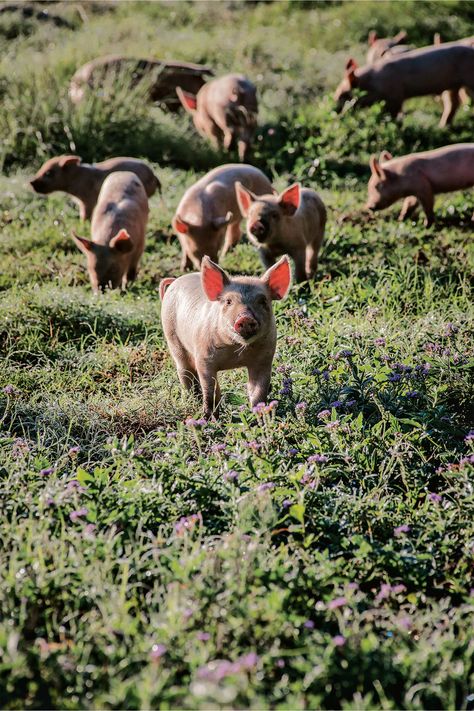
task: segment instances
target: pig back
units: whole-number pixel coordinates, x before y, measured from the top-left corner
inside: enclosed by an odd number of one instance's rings
[[[201,284],[201,275],[197,273],[191,273],[180,277],[171,284],[166,291],[162,302],[161,313],[162,324],[166,338],[178,342],[190,353],[194,353],[195,349],[200,342],[201,334],[211,331],[212,325],[209,316],[215,303],[209,301],[203,291]]]
[[[148,201],[144,186],[139,178],[133,173],[126,171],[116,171],[107,176],[102,185],[96,206],[93,213],[91,227],[94,242],[106,244],[115,236],[120,229],[127,229],[134,244],[139,249],[143,249],[144,234],[148,217]]]

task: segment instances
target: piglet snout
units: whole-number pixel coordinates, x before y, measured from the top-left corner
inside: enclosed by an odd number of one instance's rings
[[[234,329],[239,335],[245,339],[250,338],[258,333],[259,325],[256,319],[249,313],[243,313],[238,316],[234,323]]]
[[[250,231],[259,241],[265,237],[267,229],[263,222],[258,220],[249,226]]]

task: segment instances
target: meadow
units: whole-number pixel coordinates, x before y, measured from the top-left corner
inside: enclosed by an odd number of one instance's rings
[[[451,128],[439,130],[440,104],[431,98],[407,102],[404,123],[392,122],[381,106],[337,117],[332,96],[348,56],[362,61],[370,28],[385,36],[404,28],[415,45],[429,43],[437,30],[447,40],[472,34],[473,4],[468,2],[188,2],[52,3],[45,5],[71,22],[70,30],[8,12],[0,16],[0,488],[0,701],[6,709],[99,708],[474,709],[474,442],[472,189],[436,198],[436,225],[426,230],[420,217],[397,223],[399,204],[375,216],[364,213],[369,155],[388,148],[394,155],[473,139],[473,105],[461,108]],[[170,222],[183,190],[206,171],[230,158],[216,153],[194,133],[187,116],[169,114],[145,103],[139,89],[91,97],[75,110],[67,103],[67,80],[81,63],[101,54],[118,52],[208,63],[219,73],[240,70],[257,82],[262,112],[253,159],[281,189],[296,179],[319,191],[328,206],[328,226],[315,282],[293,287],[288,299],[275,305],[278,334],[270,407],[253,413],[246,400],[244,371],[222,374],[223,412],[219,421],[201,422],[199,401],[182,393],[161,331],[158,285],[162,277],[179,274],[180,249]],[[86,233],[73,204],[62,194],[36,196],[26,183],[47,157],[72,151],[88,161],[129,154],[148,160],[162,181],[164,194],[151,197],[147,243],[139,278],[125,294],[92,295],[83,257],[70,238],[71,229]],[[230,273],[259,274],[262,270],[255,252],[244,239],[222,264]]]

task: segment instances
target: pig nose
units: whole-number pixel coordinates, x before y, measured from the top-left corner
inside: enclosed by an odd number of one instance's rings
[[[266,228],[263,222],[259,220],[256,220],[249,228],[251,233],[258,239],[263,238],[266,232]]]
[[[241,336],[246,339],[251,337],[257,333],[259,325],[256,319],[249,313],[244,313],[239,315],[234,324],[234,330]]]

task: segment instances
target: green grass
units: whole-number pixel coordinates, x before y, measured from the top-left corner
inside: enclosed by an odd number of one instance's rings
[[[64,3],[52,5],[75,25],[75,30],[53,28],[12,18],[0,25],[0,73],[4,105],[0,118],[1,155],[5,174],[0,180],[0,697],[4,708],[218,708],[471,709],[474,704],[474,591],[473,398],[473,190],[438,197],[435,228],[424,229],[421,219],[398,224],[396,206],[372,218],[363,213],[370,153],[386,148],[397,154],[472,139],[472,108],[463,109],[448,132],[436,128],[441,106],[430,99],[410,102],[402,127],[388,119],[380,108],[336,118],[330,96],[348,53],[362,59],[369,28],[389,33],[404,27],[419,44],[440,30],[447,39],[468,34],[473,10],[468,3],[178,3],[121,3],[109,10],[86,4],[87,25]],[[224,160],[195,136],[186,117],[172,117],[120,90],[107,103],[92,98],[77,112],[65,100],[66,81],[79,63],[93,57],[97,46],[103,53],[116,50],[207,62],[220,71],[241,68],[257,81],[262,99],[262,126],[254,158],[280,189],[296,178],[318,190],[328,206],[329,220],[316,283],[293,288],[287,301],[276,304],[278,343],[271,388],[278,406],[262,416],[248,409],[243,371],[222,373],[224,404],[221,420],[201,426],[186,425],[187,418],[199,416],[200,402],[182,394],[161,330],[158,285],[164,275],[178,275],[180,254],[169,223],[184,189],[206,170]],[[75,208],[61,193],[45,198],[29,192],[25,181],[52,152],[75,150],[90,161],[118,153],[142,156],[152,163],[163,182],[163,197],[153,196],[140,278],[125,295],[92,296],[83,258],[68,235],[81,227]],[[223,262],[230,273],[261,273],[253,248],[244,241]]]

